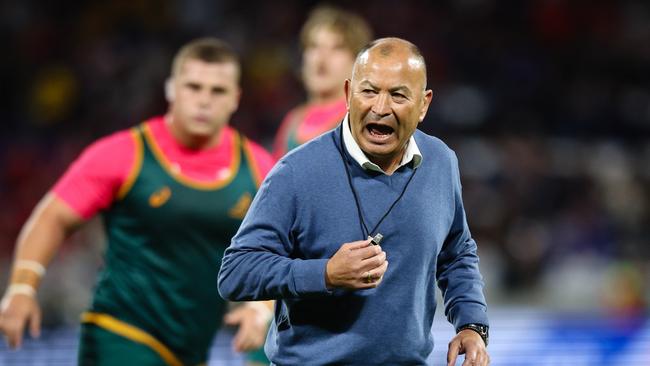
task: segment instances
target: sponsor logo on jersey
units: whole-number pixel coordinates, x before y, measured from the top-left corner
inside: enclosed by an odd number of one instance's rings
[[[154,208],[160,207],[168,201],[171,196],[171,190],[168,186],[164,186],[151,194],[149,198],[149,205]]]
[[[229,211],[229,216],[236,219],[243,219],[252,201],[252,197],[250,193],[246,192],[239,198],[237,202]]]

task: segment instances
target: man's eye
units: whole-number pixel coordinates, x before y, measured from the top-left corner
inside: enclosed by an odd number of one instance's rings
[[[376,94],[376,91],[371,89],[363,89],[362,92],[364,94],[372,95]]]

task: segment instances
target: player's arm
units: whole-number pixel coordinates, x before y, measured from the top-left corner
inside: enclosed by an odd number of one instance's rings
[[[39,336],[41,312],[36,299],[36,292],[48,265],[65,239],[86,220],[111,204],[117,193],[124,184],[129,173],[134,168],[136,145],[131,132],[123,131],[101,139],[90,145],[68,169],[51,191],[39,203],[22,229],[17,241],[9,284],[0,303],[0,331],[6,338],[10,348],[20,347],[25,327],[29,324],[31,336]]]
[[[0,307],[0,331],[5,335],[9,348],[17,348],[21,346],[24,329],[29,324],[30,333],[32,337],[37,337],[40,331],[41,312],[35,296],[47,266],[67,236],[68,236],[85,221],[65,203],[52,193],[48,193],[35,208],[30,217],[22,229],[18,239],[9,283],[2,300]]]

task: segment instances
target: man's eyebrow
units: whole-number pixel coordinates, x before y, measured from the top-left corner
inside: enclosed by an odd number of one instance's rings
[[[389,89],[389,92],[401,92],[405,94],[410,95],[411,93],[411,91],[409,87],[405,85],[399,85],[395,87]]]
[[[374,89],[379,89],[371,82],[367,80],[363,80],[358,84],[361,86],[366,86],[370,87]]]
[[[389,92],[394,92],[399,91],[401,92],[410,94],[410,88],[406,85],[399,85],[389,89]],[[374,85],[371,81],[367,80],[363,80],[358,84],[361,86],[367,86],[374,89],[380,89],[378,86]]]
[[[412,94],[411,89],[406,85],[399,85],[388,89],[389,93],[399,92],[403,94],[409,98]],[[379,90],[380,88],[373,84],[371,81],[367,80],[363,80],[359,82],[359,86],[362,87],[368,87],[374,90]]]

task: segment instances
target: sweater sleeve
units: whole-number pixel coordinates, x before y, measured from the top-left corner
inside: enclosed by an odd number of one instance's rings
[[[225,252],[218,277],[218,289],[223,298],[235,301],[295,298],[329,293],[325,283],[325,271],[327,259],[304,259],[291,258],[291,254],[294,250],[293,233],[296,229],[296,190],[292,181],[293,174],[291,166],[283,160],[276,164],[262,184],[229,248]]]
[[[473,323],[488,325],[487,308],[483,292],[484,283],[479,270],[479,259],[477,253],[477,246],[470,233],[462,201],[461,186],[456,156],[451,151],[451,167],[452,177],[454,214],[452,224],[448,235],[438,256],[437,273],[438,285],[442,292],[445,306],[445,314],[456,330],[462,325]]]

